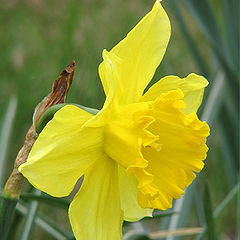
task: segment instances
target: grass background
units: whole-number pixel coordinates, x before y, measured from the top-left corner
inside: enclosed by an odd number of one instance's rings
[[[120,1],[112,0],[52,0],[48,1],[12,0],[6,1],[0,0],[0,70],[1,74],[0,83],[0,127],[1,135],[0,160],[1,188],[10,173],[17,153],[23,143],[26,132],[30,125],[33,112],[36,105],[50,90],[52,83],[60,73],[72,60],[76,60],[76,68],[73,83],[66,102],[72,102],[95,108],[101,108],[105,98],[97,70],[103,48],[109,50],[122,39],[151,8],[154,2],[149,0],[124,0]],[[200,2],[195,0],[164,0],[163,4],[169,16],[172,27],[172,36],[166,54],[151,83],[155,82],[165,75],[173,74],[183,77],[193,72],[203,75],[208,79],[210,83],[205,95],[204,102],[199,112],[203,120],[207,120],[211,127],[211,136],[208,142],[210,149],[205,167],[198,179],[187,193],[186,198],[175,206],[182,206],[179,214],[157,217],[151,220],[145,219],[135,224],[125,223],[124,232],[144,232],[149,237],[150,232],[166,229],[171,230],[181,227],[192,227],[208,225],[210,220],[211,231],[206,234],[208,239],[237,239],[237,202],[235,197],[226,207],[218,218],[211,223],[212,213],[238,182],[239,164],[238,118],[239,114],[238,96],[239,88],[239,17],[238,13],[239,5],[238,1],[204,0]],[[15,224],[8,239],[61,239],[48,233],[32,221],[31,230],[25,237],[21,230],[26,227],[26,218],[17,213],[15,217]],[[46,203],[40,202],[36,207],[35,216],[42,214],[55,222],[61,229],[70,230],[65,209],[49,207],[51,202]],[[29,210],[34,203],[30,195],[27,201],[24,197],[22,204]],[[32,188],[27,182],[24,187],[24,193],[32,193]],[[195,239],[196,235],[189,237],[182,237],[182,239]],[[129,239],[140,239],[134,234]],[[177,222],[174,226],[174,217]],[[167,240],[173,239],[168,236]]]

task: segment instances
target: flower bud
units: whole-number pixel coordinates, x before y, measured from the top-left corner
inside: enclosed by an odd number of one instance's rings
[[[36,127],[40,119],[46,110],[52,106],[63,103],[65,102],[66,96],[71,85],[74,73],[75,62],[73,60],[66,68],[66,69],[62,71],[59,77],[55,80],[52,88],[52,92],[39,103],[35,109],[33,117],[33,125],[36,131]]]

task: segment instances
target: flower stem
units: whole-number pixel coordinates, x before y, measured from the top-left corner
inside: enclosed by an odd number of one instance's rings
[[[9,178],[6,183],[3,191],[0,196],[0,226],[1,240],[5,240],[7,237],[9,229],[13,216],[17,202],[21,192],[22,186],[24,182],[24,178],[22,174],[18,172],[18,168],[21,164],[25,162],[34,143],[36,139],[36,135],[33,127],[32,125],[28,132],[23,146],[19,152],[15,162],[14,168]]]
[[[14,213],[16,205],[20,196],[22,187],[25,179],[22,174],[18,170],[19,166],[27,161],[28,156],[33,145],[36,140],[37,136],[35,129],[35,127],[38,123],[39,120],[46,111],[47,110],[54,105],[64,103],[67,94],[72,82],[74,72],[75,62],[73,61],[68,65],[66,69],[62,71],[59,77],[54,81],[52,89],[48,96],[43,99],[37,106],[34,113],[33,120],[33,124],[27,132],[25,141],[23,146],[19,152],[16,159],[13,170],[0,196],[0,230],[1,240],[6,240],[8,233],[12,220]]]
[[[11,224],[15,209],[15,207],[17,203],[17,199],[12,199],[4,196],[3,192],[0,196],[0,226],[1,240],[3,240],[7,239],[8,232]]]
[[[18,199],[20,195],[23,183],[24,183],[24,178],[22,174],[18,172],[18,167],[25,162],[34,143],[36,139],[36,134],[34,130],[33,126],[31,126],[26,136],[26,138],[23,146],[19,152],[14,165],[14,168],[6,184],[2,193],[6,198],[13,199]]]

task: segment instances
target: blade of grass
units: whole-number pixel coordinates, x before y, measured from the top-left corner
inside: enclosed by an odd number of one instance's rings
[[[201,73],[206,77],[208,76],[208,69],[200,54],[198,49],[192,37],[191,36],[182,16],[179,6],[179,1],[173,0],[171,0],[167,2],[170,6],[172,10],[173,10],[182,33],[183,38],[184,37],[190,53],[192,54],[193,58],[198,66]]]
[[[9,102],[6,114],[5,115],[2,126],[0,136],[0,186],[3,187],[3,183],[4,171],[4,166],[6,159],[9,141],[11,133],[11,131],[13,127],[13,123],[16,111],[17,105],[17,101],[16,97],[12,97]]]
[[[234,198],[235,197],[239,194],[240,187],[240,183],[239,183],[235,185],[235,186],[223,200],[218,206],[214,212],[213,214],[213,218],[214,220],[220,216],[223,211],[227,206]],[[196,239],[196,240],[200,240],[204,239],[207,229],[205,225],[203,231]]]
[[[207,234],[207,238],[213,240],[217,239],[216,238],[215,230],[214,221],[212,213],[212,203],[209,188],[207,184],[208,183],[205,183],[204,190],[204,195],[203,193],[204,199],[204,207],[205,219],[207,228],[206,232]]]
[[[229,89],[230,89],[231,93],[230,93],[235,105],[237,106],[237,109],[239,109],[239,79],[240,79],[238,75],[237,77],[237,73],[233,72],[232,69],[230,69],[228,65],[222,56],[217,53],[217,58],[221,69],[224,70]]]
[[[233,187],[237,181],[237,172],[238,170],[236,164],[235,166],[235,162],[231,144],[228,140],[226,131],[228,131],[228,130],[224,124],[222,120],[218,121],[218,131],[220,136],[219,140],[220,140],[222,152],[225,159],[224,163],[225,165],[224,170],[225,170],[228,181],[230,187]]]
[[[233,0],[223,0],[223,6],[222,8],[224,13],[226,26],[226,36],[228,41],[228,45],[231,58],[231,64],[232,64],[235,71],[239,73],[239,23],[239,1]]]
[[[168,231],[175,231],[177,227],[178,221],[180,215],[178,214],[174,214],[171,219],[170,223],[169,224]],[[183,195],[180,200],[181,201],[175,201],[174,207],[174,211],[179,212],[180,212],[183,206],[184,200],[186,196],[187,195]],[[166,238],[168,239],[166,240],[171,240],[172,238],[172,236],[170,236]]]
[[[235,186],[224,199],[218,206],[214,212],[213,215],[214,219],[215,219],[220,216],[220,215],[227,205],[233,200],[236,195],[237,197],[238,192],[240,189],[240,183],[236,184]]]
[[[204,210],[203,201],[202,191],[200,189],[199,179],[198,178],[195,180],[195,184],[196,186],[194,190],[195,190],[194,195],[195,199],[195,203],[198,217],[200,227],[201,226],[203,226],[205,222]]]
[[[153,214],[154,219],[155,218],[160,218],[170,216],[174,214],[179,214],[179,212],[172,211],[168,211],[168,210],[164,212],[161,211],[155,212]]]
[[[23,227],[21,235],[20,240],[29,240],[31,239],[31,235],[34,225],[34,221],[38,210],[39,204],[36,200],[32,200],[34,201],[31,201],[28,212],[26,216],[25,222]],[[35,188],[34,194],[38,196],[40,196],[41,193],[42,192],[36,189]]]
[[[132,231],[128,231],[123,237],[123,240],[150,240],[152,239],[148,237],[146,233],[140,232],[139,234],[139,232],[135,230],[130,230]]]
[[[236,150],[236,157],[240,156],[239,155],[239,134],[238,136],[239,130],[239,110],[232,100],[230,93],[227,93],[224,100],[224,106],[225,110],[223,110],[227,113],[226,115],[228,116],[230,124],[231,125],[233,130],[234,130],[234,134],[233,134],[231,139],[234,139],[233,144]]]
[[[14,215],[15,209],[16,203],[17,205],[17,200],[15,199],[11,199],[3,197],[5,196],[0,195],[0,232],[1,240],[6,240],[8,235],[9,229]]]
[[[48,218],[43,215],[39,213],[38,213],[35,219],[34,220],[36,224],[50,235],[56,239],[59,240],[73,239],[73,234],[65,232],[54,222]],[[17,212],[24,216],[27,215],[28,210],[26,206],[23,205],[23,203],[18,202],[16,209]]]
[[[218,46],[218,48],[222,48],[222,39],[219,28],[218,23],[210,4],[208,0],[200,0],[202,1],[196,0],[182,0],[183,3],[196,20],[202,30],[210,41],[213,44]]]
[[[57,198],[52,197],[47,195],[38,195],[30,193],[25,193],[20,196],[20,199],[25,200],[35,200],[39,202],[40,202],[57,207],[62,208],[67,210],[69,206],[70,202]]]
[[[211,44],[213,50],[219,63],[226,74],[228,80],[231,84],[231,90],[234,95],[234,97],[237,104],[239,98],[238,94],[239,82],[238,73],[234,71],[233,66],[229,63],[228,58],[229,54],[226,50],[225,44],[223,41],[217,22],[217,20],[213,12],[208,0],[204,0],[200,1],[196,0],[182,0],[182,1],[199,25]]]
[[[4,165],[6,161],[7,152],[12,128],[13,126],[13,122],[17,106],[17,101],[16,97],[12,97],[9,102],[8,108],[3,121],[0,138],[0,190],[3,185],[4,173]],[[17,202],[16,200],[12,199],[5,198],[4,196],[0,196],[0,227],[1,239],[6,239],[8,234],[9,229],[14,213],[14,208]]]
[[[142,240],[146,239],[151,239],[153,238],[149,238],[147,229],[145,228],[143,224],[139,224],[141,223],[141,221],[139,222],[131,223],[131,227],[134,229],[129,231],[125,234],[124,233],[123,239],[132,240],[136,239]],[[158,211],[159,212],[154,212],[153,215],[154,218],[161,218],[170,216],[174,214],[177,214],[177,212],[169,211],[164,212]]]
[[[237,200],[237,230],[238,228],[237,235],[237,239],[240,240],[240,187],[238,187]],[[238,178],[240,184],[240,175],[238,175]]]
[[[216,75],[213,82],[212,87],[209,94],[203,111],[201,116],[201,120],[205,121],[210,125],[212,125],[219,112],[220,109],[223,102],[223,99],[224,95],[222,94],[224,90],[225,86],[225,81],[223,72],[219,71],[216,74]]]
[[[195,181],[185,190],[185,194],[179,199],[175,201],[173,211],[179,212],[179,214],[173,214],[170,220],[168,228],[168,231],[176,231],[177,228],[180,228],[185,226],[189,216],[189,214],[191,210],[192,205],[194,196],[195,182]],[[175,239],[175,236],[171,235],[166,238],[166,240],[171,240]]]
[[[9,237],[6,239],[18,239],[19,233],[20,232],[16,229],[19,229],[22,223],[23,218],[21,214],[19,214],[15,209],[15,213],[12,221],[11,224],[8,235],[7,237]]]
[[[238,117],[239,111],[236,106],[232,100],[229,92],[225,91],[224,100],[221,111],[219,117],[217,128],[219,133],[219,138],[221,145],[221,147],[225,161],[224,160],[226,174],[231,189],[235,184],[236,185],[239,166],[238,158],[239,154],[239,115]]]

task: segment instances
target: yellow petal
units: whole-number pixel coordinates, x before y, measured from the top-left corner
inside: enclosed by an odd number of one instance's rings
[[[99,65],[99,70],[98,68],[100,78],[105,92],[106,96],[111,95],[111,97],[116,90],[117,86],[118,83],[116,82],[119,81],[118,77],[120,76],[121,66],[121,59],[118,57],[113,53],[111,53],[104,49],[102,53],[103,62]],[[119,86],[120,88],[122,87],[120,86]]]
[[[136,178],[132,175],[127,175],[126,170],[122,167],[119,165],[118,167],[119,183],[121,205],[121,207],[124,213],[124,220],[129,221],[137,221],[142,218],[147,216],[151,217],[152,216],[152,212],[153,210],[147,208],[143,208],[139,206],[138,199],[138,195],[139,191],[137,187],[138,183]]]
[[[111,112],[113,107],[115,106],[119,99],[120,95],[122,92],[119,80],[119,74],[121,67],[121,61],[116,55],[105,50],[103,50],[103,57],[104,61],[100,64],[99,69],[99,74],[105,90],[106,96],[107,96],[103,107],[96,116],[94,116],[90,121],[89,120],[85,126],[94,127],[104,126],[106,121],[108,117],[108,112]],[[108,87],[106,90],[106,82],[108,82]],[[119,89],[118,91],[116,90]]]
[[[159,97],[163,93],[167,93],[168,91],[175,90],[179,87],[181,89],[184,95],[184,99],[183,99],[186,104],[186,108],[183,111],[187,114],[193,112],[197,112],[198,109],[202,101],[204,90],[204,88],[208,85],[208,81],[203,77],[193,73],[187,76],[188,77],[182,79],[176,76],[167,76],[163,78],[152,86],[140,99],[140,101],[152,101]]]
[[[75,197],[69,208],[69,215],[75,238],[81,240],[100,240],[98,239],[107,240],[120,240],[122,237],[122,230],[123,214],[121,210],[118,182],[117,164],[105,155],[98,161],[93,164],[87,171],[84,177],[83,185]]]
[[[151,11],[132,29],[124,39],[111,50],[111,52],[118,56],[122,61],[121,73],[119,77],[124,95],[122,95],[121,102],[125,104],[133,103],[137,101],[152,78],[165,53],[170,36],[170,23],[167,15],[158,0]],[[108,91],[109,81],[102,81],[106,95]]]
[[[172,198],[179,198],[184,193],[184,189],[192,182],[195,177],[193,172],[198,172],[202,169],[204,165],[203,161],[206,157],[206,153],[208,149],[206,145],[206,139],[209,134],[209,127],[205,122],[201,122],[194,113],[187,115],[181,111],[181,108],[185,106],[183,100],[182,102],[183,94],[180,89],[166,93],[168,94],[163,94],[154,102],[150,115],[156,119],[148,128],[149,131],[160,137],[155,142],[155,144],[161,147],[154,149],[154,145],[144,147],[142,151],[144,159],[148,160],[148,165],[145,170],[153,176],[153,181],[146,187],[158,189],[158,193],[151,196],[144,193],[144,190],[139,196],[139,201],[142,207],[156,208],[164,210],[172,206]]]
[[[82,125],[92,117],[92,115],[72,105],[67,105],[57,112],[52,120],[48,123],[39,136],[34,145],[29,155],[27,162],[20,166],[19,170],[29,181],[33,185],[37,188],[53,196],[60,197],[68,195],[72,190],[77,180],[83,175],[85,171],[102,153],[103,138],[101,129],[93,128],[81,128]]]

